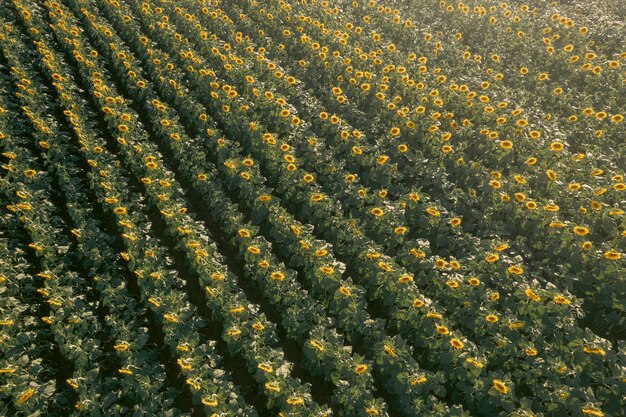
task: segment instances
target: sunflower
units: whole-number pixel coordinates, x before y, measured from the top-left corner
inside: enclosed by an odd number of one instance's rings
[[[319,269],[322,273],[326,275],[330,275],[334,273],[335,269],[329,266],[323,266],[319,268]]]
[[[445,326],[441,325],[437,325],[436,328],[437,333],[442,335],[446,335],[449,334],[449,329]]]
[[[441,259],[437,259],[435,263],[435,267],[439,269],[445,268],[446,264],[447,264],[445,260]]]
[[[453,289],[458,288],[459,284],[457,281],[451,280],[446,281],[446,283],[448,287]]]
[[[493,180],[489,181],[489,184],[492,188],[497,189],[501,188],[501,182],[497,180]]]
[[[277,392],[281,392],[281,389],[279,383],[275,382],[268,382],[264,385],[267,390]]]
[[[462,349],[464,346],[464,344],[460,339],[456,338],[452,338],[449,343],[450,343],[451,346],[456,349]]]
[[[579,236],[584,236],[588,234],[589,234],[589,230],[587,227],[581,226],[576,226],[572,229],[573,231],[573,233]]]
[[[503,381],[498,379],[494,379],[492,383],[492,387],[501,394],[503,395],[507,395],[509,391],[509,390],[506,385]]]
[[[368,366],[364,364],[360,364],[354,368],[354,372],[358,375],[360,375],[364,373],[368,370]]]
[[[371,209],[370,213],[376,217],[381,217],[384,213],[384,211],[380,208],[376,207],[372,209]]]
[[[537,302],[541,300],[540,296],[534,291],[532,289],[528,288],[525,290],[525,294],[530,300],[535,301]]]
[[[606,251],[603,255],[606,259],[613,260],[617,260],[621,259],[622,255],[621,253],[613,250],[608,250],[610,251]]]
[[[575,192],[576,191],[580,190],[581,186],[582,188],[581,184],[577,183],[570,183],[568,186],[569,191]]]
[[[338,291],[343,295],[343,296],[348,297],[352,294],[351,293],[350,289],[344,286],[341,286]]]
[[[484,364],[477,359],[475,358],[471,358],[471,357],[466,359],[466,363],[470,364],[475,367],[480,369],[484,367]]]
[[[498,322],[499,318],[496,315],[492,314],[487,314],[489,315],[485,316],[485,320],[490,323],[494,323]]]
[[[547,176],[549,180],[553,181],[557,179],[557,175],[556,172],[550,169],[546,170],[546,176]]]
[[[583,414],[595,417],[603,417],[606,415],[602,411],[596,408],[588,407],[584,407],[580,409]]]
[[[382,155],[378,157],[376,161],[378,165],[383,165],[388,161],[389,157],[385,155]]]
[[[526,208],[530,210],[534,210],[538,207],[536,202],[532,201],[529,201],[525,203],[526,207]]]
[[[325,195],[320,193],[314,193],[311,197],[311,201],[314,202],[320,202],[324,200],[325,199]]]
[[[496,253],[492,253],[488,255],[487,256],[485,259],[488,263],[493,263],[497,262],[500,258],[500,256]]]
[[[606,355],[606,351],[604,349],[596,347],[590,347],[584,346],[583,349],[584,352],[589,354],[593,354],[597,355],[604,356]]]
[[[460,225],[461,225],[462,221],[460,218],[456,217],[450,220],[449,223],[452,227],[456,227]]]
[[[415,308],[420,308],[424,306],[425,304],[425,302],[423,300],[419,299],[414,299],[412,303],[412,307]]]
[[[551,142],[550,149],[553,151],[557,152],[561,152],[564,148],[563,144],[559,142],[553,142],[552,144]]]
[[[25,391],[20,395],[16,401],[16,404],[20,405],[25,403],[34,395],[35,391],[34,389],[30,388],[29,389]]]
[[[319,351],[324,351],[325,349],[322,343],[323,342],[321,342],[317,340],[313,339],[309,341],[309,343],[311,346],[312,347]]]
[[[271,365],[271,363],[265,362],[264,363],[260,363],[258,366],[258,369],[262,370],[264,372],[268,373],[273,372],[273,368]]]
[[[201,403],[208,407],[215,407],[219,404],[218,400],[214,399],[206,398],[202,398]]]
[[[468,280],[468,284],[475,287],[480,285],[480,280],[476,277],[472,277]]]
[[[567,298],[562,295],[556,295],[553,297],[553,301],[557,304],[562,305],[569,305],[570,303],[570,302]]]
[[[280,281],[284,280],[285,276],[284,274],[278,271],[276,271],[271,273],[271,278],[276,281]]]
[[[533,356],[531,357],[537,356],[538,352],[535,348],[526,348],[525,350],[525,354],[528,356]]]
[[[405,227],[401,226],[394,228],[394,233],[397,235],[403,235],[409,230]]]

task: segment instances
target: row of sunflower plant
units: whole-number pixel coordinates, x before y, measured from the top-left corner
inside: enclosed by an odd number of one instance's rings
[[[39,296],[41,320],[50,326],[61,357],[67,367],[61,375],[68,376],[62,383],[70,387],[64,398],[58,398],[65,401],[64,407],[80,409],[85,401],[102,396],[102,390],[115,389],[115,380],[110,380],[111,386],[103,385],[97,381],[99,375],[108,373],[110,357],[104,350],[102,336],[107,329],[96,313],[96,301],[89,296],[90,287],[76,261],[74,247],[70,239],[69,225],[61,214],[61,209],[52,203],[53,197],[48,189],[36,192],[20,185],[20,180],[11,178],[12,192],[17,200],[9,207],[23,224],[32,242],[28,246],[35,251],[37,273],[32,279],[32,284]],[[3,43],[3,55],[12,65],[11,69],[17,90],[24,86],[24,93],[18,93],[25,123],[30,125],[35,146],[47,146],[49,135],[59,134],[56,124],[39,110],[46,108],[36,85],[21,65],[11,49],[19,45],[17,32],[9,25],[2,26],[10,36],[3,37],[9,42]],[[37,159],[26,147],[18,145],[19,139],[29,140],[16,135],[15,141],[9,142],[11,152],[23,158],[11,160],[18,164],[30,164],[30,168],[11,172],[18,178],[37,183],[39,177],[51,176],[39,165]],[[32,396],[37,392],[33,387],[26,392]]]
[[[3,230],[0,249],[3,260],[0,264],[0,281],[3,287],[3,295],[0,306],[0,334],[2,358],[0,365],[0,379],[2,386],[2,403],[0,410],[3,414],[26,415],[31,410],[56,410],[55,406],[50,404],[50,399],[55,393],[55,374],[57,370],[46,354],[54,346],[53,337],[46,323],[42,322],[32,306],[35,301],[34,288],[23,288],[22,284],[33,270],[23,241],[29,242],[28,232],[20,225],[20,221],[10,211],[33,206],[28,202],[18,201],[12,205],[14,191],[7,181],[8,177],[3,175],[1,200],[3,209],[7,208],[10,212],[2,215]],[[10,88],[4,78],[0,83],[0,144],[2,148],[2,171],[8,173],[21,174],[32,167],[23,156],[14,152],[9,143],[13,141],[13,133],[10,127],[10,112],[5,98]],[[45,185],[45,178],[40,182],[34,182],[23,176],[24,186],[17,196],[21,199],[29,193],[38,192],[40,184]]]
[[[45,39],[41,36],[37,41],[42,55],[41,60],[51,81],[55,80],[65,114],[78,140],[83,160],[89,168],[88,176],[91,188],[105,211],[116,220],[119,236],[123,241],[125,250],[116,256],[126,261],[128,269],[133,272],[141,292],[142,304],[148,308],[161,326],[165,341],[173,355],[198,406],[203,407],[212,415],[222,413],[229,415],[256,415],[245,403],[225,372],[217,367],[221,359],[215,351],[213,342],[200,339],[199,334],[203,321],[189,304],[183,289],[184,284],[168,264],[166,251],[154,236],[147,219],[141,208],[141,200],[133,197],[128,185],[127,176],[111,156],[105,153],[101,142],[96,136],[91,114],[86,102],[82,100],[59,54],[47,47]],[[143,366],[119,368],[118,373],[130,380],[124,385],[139,388],[150,380],[150,368]],[[123,361],[129,360],[128,355],[140,350],[145,338],[139,337],[133,340],[120,340],[113,348],[123,356]],[[33,34],[42,34],[33,24],[29,18],[26,22]],[[143,389],[144,398],[151,402],[155,399],[147,396],[151,386],[145,385]],[[54,142],[60,153],[64,151],[63,143]],[[76,229],[77,234],[81,235],[86,232]]]
[[[3,358],[1,366],[2,376],[2,397],[3,401],[0,409],[4,414],[21,415],[24,410],[32,409],[53,410],[47,403],[54,392],[55,382],[53,378],[54,369],[44,360],[45,354],[45,325],[29,312],[29,301],[24,299],[24,291],[16,285],[20,278],[27,274],[28,262],[21,252],[19,247],[3,236],[1,252],[4,260],[11,262],[2,264],[2,277],[6,286],[5,296],[2,301],[2,322]],[[7,227],[11,219],[5,218],[3,224]],[[19,236],[17,230],[6,228],[13,232],[15,237]]]

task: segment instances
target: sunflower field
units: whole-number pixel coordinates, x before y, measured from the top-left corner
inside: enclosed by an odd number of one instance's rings
[[[620,0],[466,0],[0,0],[0,416],[403,417],[535,416],[626,417],[626,4]]]

